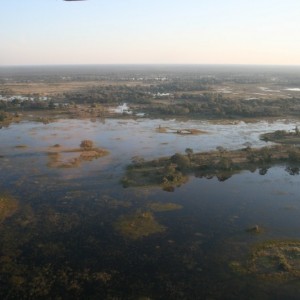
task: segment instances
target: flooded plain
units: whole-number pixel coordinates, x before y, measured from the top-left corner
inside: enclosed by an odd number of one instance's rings
[[[0,295],[2,299],[283,299],[297,299],[300,291],[300,246],[299,233],[300,227],[299,174],[287,172],[285,165],[276,165],[264,172],[247,171],[234,175],[226,181],[190,176],[186,182],[172,192],[167,192],[156,186],[133,187],[125,188],[120,184],[127,167],[136,158],[147,160],[184,152],[187,147],[196,152],[214,150],[220,146],[229,150],[239,149],[247,146],[256,147],[266,146],[266,142],[259,140],[259,134],[277,130],[293,130],[298,123],[292,120],[263,121],[248,123],[235,121],[229,122],[154,120],[142,119],[108,119],[99,121],[64,119],[51,123],[25,122],[14,124],[0,130],[0,262]],[[105,154],[80,160],[79,146],[83,140],[91,140],[96,148],[104,150]],[[183,134],[197,131],[202,134]]]

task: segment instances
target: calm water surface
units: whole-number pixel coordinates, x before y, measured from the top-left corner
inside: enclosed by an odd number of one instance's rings
[[[298,239],[300,230],[299,175],[292,176],[281,165],[271,168],[265,175],[245,171],[222,182],[215,179],[190,177],[188,182],[169,194],[158,187],[123,188],[120,182],[126,167],[135,156],[151,159],[184,151],[188,147],[198,151],[214,150],[218,145],[228,149],[242,148],[248,142],[255,148],[266,144],[259,140],[259,134],[279,129],[292,130],[297,122],[281,120],[274,122],[223,124],[214,124],[202,121],[150,120],[146,119],[130,120],[109,119],[101,122],[92,122],[85,120],[62,120],[48,124],[29,122],[19,123],[0,130],[0,188],[2,192],[14,196],[18,202],[18,210],[0,224],[0,294],[2,299],[284,299],[297,299],[300,291],[300,280],[263,279],[253,274],[238,271],[231,266],[235,263],[241,265],[250,257],[252,247],[264,241],[282,239]],[[110,155],[70,168],[49,167],[48,148],[58,143],[64,147],[77,148],[83,139],[92,139],[97,146],[109,149]],[[156,233],[137,239],[131,239],[118,230],[116,225],[122,217],[148,212],[150,203],[173,203],[181,205],[181,209],[170,211],[151,211],[155,221],[166,229],[162,232]],[[160,126],[176,129],[194,128],[204,130],[207,134],[183,136],[171,133],[158,133],[155,129]],[[254,234],[246,231],[256,225],[263,230],[260,234]]]

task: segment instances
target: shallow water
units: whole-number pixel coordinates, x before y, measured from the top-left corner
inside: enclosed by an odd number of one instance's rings
[[[62,120],[48,124],[28,122],[13,125],[0,131],[1,146],[0,151],[0,190],[16,197],[20,208],[0,225],[0,248],[1,298],[10,299],[188,299],[283,299],[296,299],[300,289],[299,280],[263,280],[255,275],[236,272],[229,266],[232,261],[244,262],[251,253],[251,246],[266,240],[277,239],[298,239],[300,226],[299,175],[292,176],[280,165],[272,168],[263,176],[257,171],[238,174],[223,182],[213,179],[190,177],[188,182],[171,193],[166,192],[157,187],[131,188],[124,189],[120,183],[126,167],[134,156],[150,159],[181,152],[190,147],[194,152],[212,150],[219,146],[229,149],[238,149],[248,142],[255,148],[266,144],[259,140],[259,134],[279,129],[293,130],[298,122],[282,120],[271,122],[224,124],[215,124],[204,121],[188,121],[139,119],[133,120],[108,119],[103,122],[92,122],[85,120]],[[96,146],[110,150],[110,155],[86,162],[75,168],[50,168],[48,153],[50,147],[57,144],[75,149],[83,139],[92,139]],[[134,215],[138,216],[148,211],[165,230],[135,239],[123,235],[118,228],[120,218]],[[207,135],[180,135],[172,133],[159,133],[155,130],[160,126],[175,129],[197,129],[207,131]],[[172,211],[151,211],[150,203],[179,203],[183,208]],[[256,235],[246,231],[256,225],[263,230]]]

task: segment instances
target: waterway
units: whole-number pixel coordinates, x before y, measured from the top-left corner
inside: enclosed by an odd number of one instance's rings
[[[282,272],[263,274],[247,267],[247,261],[251,260],[253,247],[267,241],[299,240],[300,225],[299,176],[289,174],[284,165],[273,166],[263,176],[257,172],[245,171],[221,182],[216,179],[190,177],[187,183],[168,193],[157,187],[123,188],[121,181],[127,167],[135,156],[151,159],[183,152],[189,147],[195,152],[213,150],[220,146],[229,150],[242,148],[246,146],[257,147],[266,146],[265,142],[259,140],[259,134],[276,130],[293,130],[298,123],[293,120],[264,121],[248,123],[235,121],[231,123],[202,121],[152,120],[142,119],[108,119],[99,121],[62,119],[52,123],[23,122],[0,129],[0,196],[16,200],[17,207],[0,219],[0,295],[2,299],[281,299],[297,299],[300,291],[300,283],[297,274],[282,276]],[[108,155],[70,167],[53,167],[49,162],[49,149],[58,144],[65,148],[77,148],[84,139],[92,140],[95,146],[108,149]],[[206,132],[199,135],[173,133],[185,129],[196,129]],[[158,127],[173,129],[166,133],[159,132]],[[258,226],[259,232],[252,231]]]

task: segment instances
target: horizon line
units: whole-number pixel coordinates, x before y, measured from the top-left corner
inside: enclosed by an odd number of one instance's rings
[[[215,63],[217,64],[211,63],[92,63],[84,64],[86,63],[73,64],[69,63],[71,64],[65,63],[67,64],[19,64],[1,65],[0,63],[0,68],[7,67],[47,67],[70,66],[236,66],[259,67],[257,66],[264,67],[300,67],[300,64],[264,64],[230,63]]]

